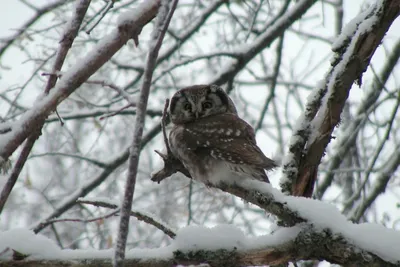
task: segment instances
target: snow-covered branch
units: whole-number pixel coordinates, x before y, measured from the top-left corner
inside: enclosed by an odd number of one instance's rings
[[[382,0],[372,4],[370,8],[351,21],[334,44],[333,48],[335,55],[332,66],[323,82],[321,82],[311,95],[305,112],[301,117],[293,134],[288,153],[284,161],[284,172],[285,176],[281,183],[282,188],[287,192],[300,196],[311,196],[317,175],[317,169],[326,148],[332,137],[332,132],[339,122],[341,114],[351,88],[354,82],[361,84],[363,72],[365,72],[374,53],[391,25],[400,13],[400,6],[399,1],[391,0]]]
[[[337,141],[337,145],[335,145],[335,154],[330,158],[327,176],[320,182],[318,187],[316,190],[316,195],[320,198],[323,196],[329,186],[332,182],[334,175],[333,171],[339,167],[343,157],[355,143],[360,130],[362,127],[367,122],[369,114],[375,111],[378,105],[373,105],[385,89],[385,85],[391,73],[397,64],[400,57],[400,41],[398,41],[390,53],[380,75],[375,78],[367,93],[354,116],[347,127],[342,129],[342,133]]]
[[[90,4],[91,0],[81,0],[78,1],[73,15],[65,29],[65,32],[61,39],[59,48],[58,48],[56,57],[52,67],[52,73],[60,71],[70,48],[79,31],[79,29],[82,23]],[[41,134],[41,129],[45,123],[42,119],[32,130],[31,134],[28,137],[23,147],[20,155],[9,177],[7,182],[2,191],[0,197],[0,214],[8,197],[11,192],[32,149],[34,144]],[[44,94],[47,95],[57,82],[57,75],[51,75],[48,79],[46,86],[44,90]],[[8,158],[3,156],[3,160]],[[0,164],[0,170],[2,167]]]
[[[277,216],[282,225],[288,226],[301,225],[307,229],[303,236],[299,235],[299,242],[305,242],[300,247],[306,247],[308,243],[313,245],[314,252],[323,253],[316,257],[311,253],[306,256],[302,255],[298,258],[291,259],[286,258],[286,261],[272,263],[274,264],[286,262],[291,260],[312,259],[318,258],[341,264],[360,266],[382,266],[384,260],[387,255],[395,255],[383,249],[379,252],[386,255],[376,256],[374,253],[379,250],[380,245],[373,246],[364,240],[358,239],[360,237],[364,238],[367,232],[364,232],[366,224],[358,226],[351,223],[335,208],[329,204],[315,200],[290,196],[286,196],[279,191],[271,187],[271,185],[259,181],[245,180],[238,184],[232,184],[228,185],[224,184],[216,185],[215,187],[239,197],[246,201],[256,205],[268,212]],[[156,182],[160,182],[167,177],[178,171],[186,174],[185,168],[178,160],[174,160],[171,155],[163,155],[164,164],[164,168],[158,172],[153,174],[152,180]],[[399,235],[398,232],[375,225],[367,225],[368,229],[374,229],[377,227],[387,234],[381,239],[389,241],[390,231],[394,235]],[[396,263],[384,263],[388,266],[400,266],[400,259],[396,259]],[[254,265],[271,264],[270,262],[256,263],[248,261],[247,265]],[[325,252],[318,251],[321,246],[328,250]],[[373,241],[375,233],[371,233],[371,242]],[[369,260],[369,263],[363,262],[357,262],[361,260]],[[339,250],[336,255],[334,248]],[[353,255],[353,251],[356,254],[361,253],[357,256]],[[344,260],[343,255],[349,256]],[[307,248],[304,253],[310,252]]]
[[[79,63],[67,70],[57,84],[46,97],[45,95],[35,103],[35,107],[25,113],[16,123],[12,124],[8,132],[0,135],[0,156],[3,160],[7,160],[11,155],[36,128],[42,124],[52,111],[54,111],[58,104],[68,97],[72,93],[113,56],[128,40],[132,38],[137,40],[142,28],[154,18],[157,13],[159,6],[159,0],[147,1],[137,8],[141,12],[137,12],[135,17],[124,20],[122,24],[97,44],[89,54]]]
[[[400,266],[400,256],[396,252],[400,244],[400,234],[396,232],[377,225],[370,224],[354,225],[349,222],[330,205],[308,199],[304,199],[296,206],[303,211],[310,208],[306,205],[311,205],[315,209],[307,215],[316,219],[315,224],[301,224],[297,226],[286,228],[278,228],[270,234],[254,237],[246,237],[241,230],[232,225],[220,225],[213,228],[208,228],[200,226],[191,226],[183,228],[177,232],[175,239],[167,247],[152,249],[132,249],[126,253],[125,266],[155,266],[190,265],[204,263],[214,266],[252,266],[284,264],[290,261],[321,259],[347,266]],[[0,250],[3,251],[2,258],[7,259],[18,253],[27,259],[19,261],[2,261],[3,266],[111,266],[110,256],[113,250],[64,250],[56,248],[52,241],[40,235],[35,235],[27,230],[11,230],[0,234]],[[288,201],[295,205],[292,197],[287,197]],[[24,242],[29,242],[31,246],[25,247]],[[324,217],[332,212],[335,217],[330,216]],[[14,239],[17,234],[20,238]]]

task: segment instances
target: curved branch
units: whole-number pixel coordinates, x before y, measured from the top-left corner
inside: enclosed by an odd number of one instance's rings
[[[400,13],[400,2],[396,0],[384,0],[358,17],[359,22],[354,29],[350,28],[343,31],[344,33],[333,46],[336,53],[335,61],[323,84],[315,90],[314,96],[309,99],[319,104],[318,117],[315,108],[310,117],[305,116],[298,124],[299,128],[294,133],[294,140],[289,149],[289,156],[285,163],[284,168],[291,171],[282,182],[282,188],[298,196],[312,196],[315,180],[317,176],[317,169],[326,148],[332,137],[332,132],[339,122],[341,114],[351,88],[354,82],[361,84],[361,77],[367,68],[374,53],[391,25]],[[350,30],[354,30],[352,34],[348,35]],[[354,27],[354,24],[349,26]]]
[[[154,215],[149,215],[144,212],[140,211],[131,211],[130,215],[135,217],[139,220],[147,223],[157,228],[173,239],[176,235],[175,230],[159,220],[154,218]],[[76,203],[93,205],[99,207],[103,207],[113,209],[118,209],[118,205],[117,205],[103,201],[97,201],[99,200],[94,201],[83,199],[81,199],[76,201]]]
[[[386,63],[383,68],[380,76],[375,78],[370,90],[357,110],[355,118],[351,122],[351,124],[347,127],[345,131],[337,141],[338,143],[336,152],[334,156],[330,157],[328,174],[326,176],[320,183],[316,190],[316,194],[318,198],[322,198],[326,190],[331,184],[334,177],[334,170],[338,169],[342,160],[343,155],[347,153],[351,147],[353,147],[357,138],[359,130],[365,123],[368,114],[375,109],[370,109],[378,99],[384,89],[384,87],[389,77],[396,65],[400,57],[400,41],[398,41],[391,52]]]

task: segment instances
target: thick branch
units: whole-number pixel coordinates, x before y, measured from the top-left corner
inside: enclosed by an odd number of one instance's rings
[[[58,104],[66,98],[72,93],[93,74],[111,58],[128,40],[132,38],[136,39],[144,26],[155,17],[159,7],[159,0],[154,0],[150,3],[147,1],[142,5],[146,8],[139,6],[142,12],[135,17],[128,21],[103,39],[105,40],[98,44],[91,53],[81,60],[86,64],[78,64],[72,67],[63,76],[48,96],[44,96],[40,101],[36,103],[36,107],[31,110],[26,112],[10,131],[0,136],[1,140],[0,155],[4,160],[8,159],[11,155],[18,147],[37,127],[41,125],[52,111],[54,111]]]
[[[287,190],[291,188],[292,194],[299,196],[311,196],[317,174],[317,169],[326,148],[332,137],[332,133],[334,129],[340,121],[340,116],[349,93],[354,81],[361,83],[361,78],[363,73],[367,68],[373,54],[382,41],[385,34],[400,12],[400,2],[395,0],[382,1],[382,5],[372,9],[370,14],[365,14],[364,18],[354,31],[353,36],[346,36],[340,46],[335,47],[336,59],[325,80],[325,84],[317,91],[322,93],[314,94],[320,96],[311,98],[311,102],[317,99],[322,101],[316,101],[321,105],[317,115],[312,122],[305,120],[300,124],[305,132],[298,134],[295,130],[295,135],[301,136],[301,138],[296,138],[298,145],[291,145],[290,153],[299,152],[297,148],[301,147],[301,152],[296,154],[296,157],[292,157],[292,164],[286,163],[286,167],[296,168],[298,166],[298,171],[297,180],[292,180],[297,176],[293,175],[290,179],[285,180],[282,187]],[[314,117],[317,110],[310,114]],[[310,128],[314,131],[311,136]],[[320,98],[323,94],[324,99]]]
[[[400,58],[400,39],[394,46],[379,76],[375,77],[371,87],[361,104],[360,104],[355,117],[351,120],[349,125],[343,130],[343,132],[338,139],[335,148],[335,155],[331,156],[329,162],[328,172],[324,179],[318,183],[319,185],[316,191],[316,197],[321,198],[331,184],[334,177],[334,170],[338,169],[342,161],[343,155],[347,154],[351,147],[354,147],[359,131],[366,122],[369,114],[376,109],[372,108],[378,99],[385,87],[390,75],[397,64],[397,63]]]
[[[181,265],[185,266],[206,263],[212,266],[256,266],[275,265],[302,260],[317,260],[324,259],[330,262],[347,266],[354,266],[377,267],[384,266],[391,267],[400,266],[400,262],[392,262],[385,260],[373,253],[358,247],[344,238],[327,230],[316,229],[310,226],[276,230],[274,234],[262,237],[263,242],[249,238],[239,241],[250,246],[241,247],[240,243],[236,248],[234,243],[229,247],[212,250],[195,249],[191,250],[173,244],[169,247],[157,249],[150,249],[146,252],[147,256],[143,257],[143,251],[132,249],[124,262],[124,266],[147,267],[163,267]],[[108,255],[111,250],[97,251],[96,259],[78,259],[69,261],[51,260],[4,261],[0,263],[5,267],[37,267],[56,266],[71,267],[112,266]]]

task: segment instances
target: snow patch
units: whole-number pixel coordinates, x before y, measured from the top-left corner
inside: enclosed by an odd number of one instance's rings
[[[245,249],[245,237],[242,231],[236,227],[232,225],[220,225],[213,228],[209,228],[201,226],[190,226],[180,229],[177,233],[177,235],[173,244],[176,249],[181,251],[202,250],[232,249]]]

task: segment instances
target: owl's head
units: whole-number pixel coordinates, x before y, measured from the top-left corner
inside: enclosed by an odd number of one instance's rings
[[[233,102],[223,89],[216,85],[196,85],[184,88],[176,92],[171,99],[170,108],[170,117],[173,124],[184,124],[205,117],[218,114],[229,113],[237,114],[237,112]]]

